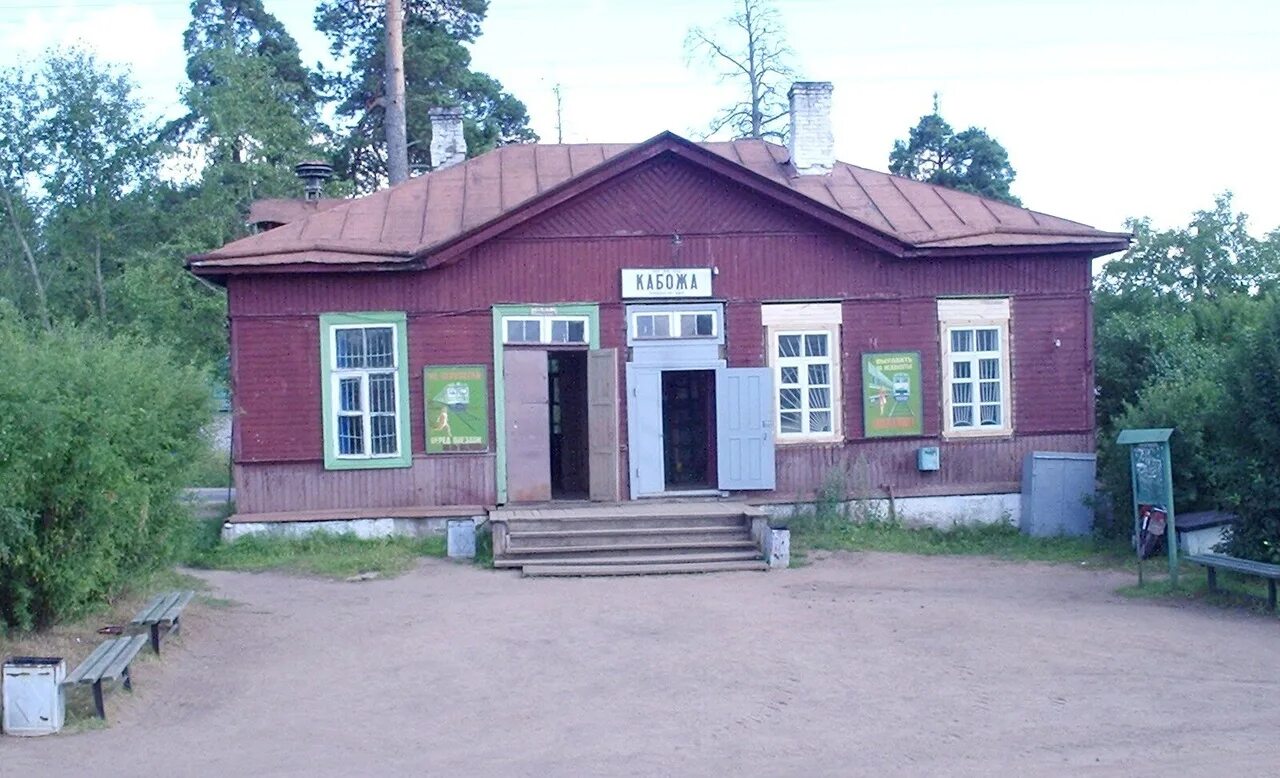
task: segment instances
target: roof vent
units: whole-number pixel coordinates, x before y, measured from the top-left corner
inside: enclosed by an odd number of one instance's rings
[[[333,169],[331,165],[322,161],[306,161],[295,165],[295,175],[304,182],[304,199],[308,201],[315,201],[321,198],[324,184],[333,177]]]

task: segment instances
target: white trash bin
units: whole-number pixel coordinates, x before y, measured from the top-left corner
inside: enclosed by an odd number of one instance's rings
[[[764,552],[766,560],[770,568],[788,568],[790,563],[790,535],[788,527],[769,527],[764,537]]]
[[[447,556],[451,558],[465,558],[470,559],[476,557],[476,528],[474,519],[456,520],[451,518],[447,523]]]
[[[52,734],[62,730],[65,717],[65,699],[63,684],[66,674],[66,663],[61,657],[10,657],[3,663],[3,732],[10,735],[33,736]]]

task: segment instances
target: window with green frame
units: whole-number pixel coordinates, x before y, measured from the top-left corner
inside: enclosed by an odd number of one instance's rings
[[[406,467],[411,464],[406,317],[403,312],[372,312],[366,313],[323,314],[320,319],[324,447],[326,469],[344,469]]]

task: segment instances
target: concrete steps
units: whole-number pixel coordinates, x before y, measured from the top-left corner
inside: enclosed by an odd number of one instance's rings
[[[525,510],[505,508],[490,513],[494,534],[494,567],[520,568],[525,576],[590,576],[658,574],[768,569],[756,539],[765,517],[757,510],[746,505],[720,502],[706,504],[660,503],[578,506],[561,509],[546,507]]]
[[[574,565],[597,564],[603,565],[672,564],[692,564],[704,562],[719,562],[759,560],[762,554],[756,549],[711,549],[657,549],[623,553],[611,552],[586,552],[576,549],[571,552],[562,551],[533,558],[526,557],[495,560],[495,567],[521,567],[551,565]]]
[[[696,564],[685,564],[677,563],[630,565],[625,566],[612,564],[567,566],[563,565],[538,565],[525,567],[522,574],[526,577],[590,577],[677,574],[746,571],[768,571],[768,564],[762,560],[752,561],[707,562]]]
[[[686,551],[695,553],[721,550],[758,551],[757,545],[749,539],[713,541],[701,541],[671,542],[667,539],[657,538],[658,542],[644,542],[586,545],[554,545],[519,547],[509,550],[512,557],[540,557],[546,555],[560,555],[571,549],[575,553],[596,553],[622,555],[651,553],[667,551],[676,552]]]

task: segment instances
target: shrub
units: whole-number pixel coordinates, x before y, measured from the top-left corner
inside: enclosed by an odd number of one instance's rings
[[[1173,467],[1174,505],[1181,512],[1220,507],[1220,496],[1214,487],[1221,462],[1224,433],[1217,427],[1220,410],[1225,400],[1224,389],[1219,379],[1220,367],[1205,365],[1166,378],[1143,389],[1134,403],[1125,403],[1123,411],[1110,426],[1101,430],[1098,442],[1098,476],[1105,494],[1113,499],[1112,510],[1102,513],[1114,518],[1112,524],[1095,528],[1103,535],[1121,537],[1132,531],[1131,483],[1129,446],[1117,445],[1116,438],[1123,429],[1173,427],[1176,431],[1170,442]]]
[[[1261,324],[1251,332],[1238,352],[1230,374],[1234,383],[1231,401],[1224,409],[1222,426],[1231,425],[1232,455],[1220,478],[1228,491],[1227,502],[1241,515],[1229,543],[1229,552],[1237,556],[1280,564],[1280,476],[1276,464],[1280,457],[1280,298],[1273,298]]]
[[[0,313],[0,353],[4,353],[5,369],[0,372],[0,559],[0,630],[40,628],[107,598],[129,580],[173,560],[190,534],[190,518],[177,500],[187,469],[203,448],[201,429],[210,415],[208,382],[199,370],[179,364],[170,351],[135,338],[110,337],[75,327],[37,334]]]

